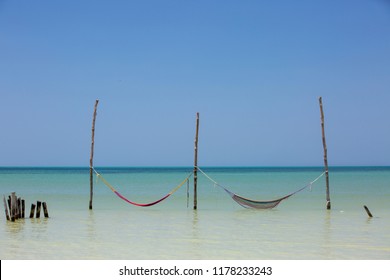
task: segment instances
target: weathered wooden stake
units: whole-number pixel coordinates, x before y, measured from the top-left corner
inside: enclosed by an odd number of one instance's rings
[[[367,214],[371,219],[373,216],[370,211],[366,205],[364,205],[364,209],[366,210]]]
[[[25,218],[25,201],[23,198],[21,202],[22,204],[22,208],[20,209],[22,209],[21,213],[21,217],[24,218]]]
[[[34,216],[34,214],[36,206],[35,204],[31,204],[31,207],[30,214],[29,218],[33,218]]]
[[[22,210],[21,199],[20,196],[17,200],[18,212],[17,210],[18,214],[18,218],[22,218]]]
[[[3,199],[5,211],[6,219],[9,220],[10,220],[10,218],[8,210],[7,203],[4,195],[3,198]]]
[[[44,216],[45,218],[49,218],[49,216],[46,202],[43,202],[42,204],[44,212]]]
[[[95,102],[94,112],[93,114],[92,131],[91,144],[90,163],[90,194],[89,209],[92,210],[93,206],[93,164],[94,146],[94,142],[95,128],[95,124],[97,112],[97,107],[99,102],[98,98]]]
[[[11,210],[10,208],[11,216],[11,221],[15,221],[18,217],[17,212],[17,198],[15,192],[12,192],[11,195]]]
[[[41,203],[40,201],[37,201],[36,217],[36,218],[40,218]]]
[[[199,112],[197,112],[196,119],[196,131],[194,144],[194,173],[194,205],[193,209],[196,210],[197,208],[197,169],[198,165],[197,161],[198,149],[198,140],[199,122]]]
[[[16,215],[15,213],[16,219],[18,219],[20,218],[20,209],[19,211],[20,207],[19,202],[20,199],[16,196],[16,202],[15,200],[16,206]]]
[[[322,101],[322,97],[319,97],[319,101],[321,116],[322,137],[322,138],[324,154],[325,177],[326,179],[326,209],[329,210],[331,209],[330,195],[329,186],[329,174],[328,165],[327,152],[327,148],[325,134],[324,115]]]

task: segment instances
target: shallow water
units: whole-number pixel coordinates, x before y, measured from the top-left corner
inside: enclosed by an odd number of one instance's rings
[[[330,172],[332,211],[325,210],[325,181],[323,177],[312,186],[284,201],[274,210],[255,210],[245,209],[238,205],[223,191],[199,173],[198,211],[192,210],[192,181],[188,202],[186,184],[166,200],[152,207],[142,208],[131,205],[119,199],[101,182],[95,182],[94,193],[94,210],[88,210],[89,194],[89,170],[84,168],[0,168],[0,189],[2,194],[8,195],[13,191],[24,198],[29,212],[29,205],[37,200],[47,201],[50,218],[30,219],[26,218],[13,223],[5,220],[4,213],[0,225],[0,259],[239,259],[390,259],[390,168],[356,168],[332,168]],[[261,200],[274,199],[292,192],[305,185],[322,173],[321,168],[205,168],[204,171],[221,184],[243,196]],[[138,202],[149,202],[159,199],[181,182],[190,172],[192,168],[99,168],[99,172],[123,195]],[[362,206],[367,205],[375,217],[369,219]]]

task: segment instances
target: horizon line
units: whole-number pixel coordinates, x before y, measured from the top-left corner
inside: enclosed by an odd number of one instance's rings
[[[321,165],[205,165],[199,167],[206,168],[325,168]],[[194,168],[194,166],[188,165],[189,166],[183,165],[107,165],[109,166],[104,165],[100,166],[93,166],[99,168]],[[90,166],[88,165],[9,165],[11,166],[4,165],[0,165],[0,168],[88,168],[89,170]],[[329,168],[348,167],[390,167],[390,165],[329,165]]]

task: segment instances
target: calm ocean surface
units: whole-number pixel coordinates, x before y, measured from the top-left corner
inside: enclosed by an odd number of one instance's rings
[[[390,259],[390,167],[334,167],[330,169],[330,178],[332,211],[325,211],[325,181],[324,176],[312,186],[282,202],[278,207],[272,210],[252,210],[243,208],[231,199],[221,188],[217,187],[202,174],[198,172],[198,211],[192,210],[193,202],[192,177],[187,200],[187,183],[166,200],[152,207],[144,208],[131,205],[120,199],[100,181],[94,181],[94,210],[88,210],[89,198],[89,168],[14,168],[0,167],[0,192],[7,197],[12,191],[26,200],[26,213],[30,212],[30,205],[38,200],[47,202],[50,218],[31,219],[27,218],[13,223],[5,220],[3,202],[0,226],[0,259],[135,259],[139,260],[166,259],[301,259]],[[269,200],[279,198],[304,186],[322,173],[322,168],[312,168],[214,167],[202,169],[213,179],[237,194],[257,200]],[[122,194],[129,199],[141,203],[152,202],[164,196],[189,175],[191,168],[101,168],[95,168]],[[362,206],[367,205],[375,217],[369,219]]]

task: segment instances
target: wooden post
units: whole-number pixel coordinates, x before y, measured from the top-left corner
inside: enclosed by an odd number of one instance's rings
[[[31,204],[31,207],[30,214],[29,218],[33,218],[34,216],[34,214],[36,206],[35,204]]]
[[[49,216],[46,202],[43,202],[42,204],[45,218],[49,218]]]
[[[41,203],[40,201],[37,201],[36,217],[36,218],[40,218]]]
[[[193,209],[196,210],[197,208],[197,170],[198,164],[197,160],[198,150],[198,140],[199,122],[199,112],[197,112],[196,119],[196,131],[194,145],[195,143],[194,152],[194,205]]]
[[[18,218],[22,218],[22,210],[21,199],[20,196],[17,200],[18,212]]]
[[[319,97],[319,101],[321,116],[322,137],[322,138],[324,154],[324,164],[325,168],[326,184],[326,209],[329,210],[331,209],[330,195],[329,188],[329,174],[328,165],[327,152],[327,148],[325,134],[324,115],[322,101],[322,97]]]
[[[17,198],[15,192],[12,192],[11,195],[11,210],[10,208],[11,216],[10,214],[11,218],[11,221],[15,221],[18,217],[17,212]]]
[[[10,213],[11,216],[11,197],[9,194],[8,199],[8,206]]]
[[[95,128],[95,124],[97,112],[97,107],[99,102],[98,98],[95,102],[94,112],[93,114],[92,131],[91,144],[90,163],[90,194],[89,209],[92,210],[93,206],[93,165],[94,147],[94,142]]]
[[[7,203],[4,195],[3,198],[3,199],[5,211],[6,219],[9,220],[10,220],[10,218],[8,210]]]
[[[365,208],[367,214],[371,219],[373,216],[370,211],[366,205],[364,205],[364,210]]]
[[[22,208],[20,209],[22,209],[21,213],[21,217],[24,218],[25,218],[25,201],[23,198],[21,202],[22,204]]]

